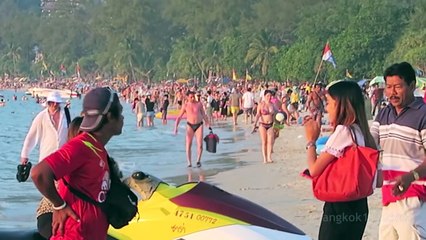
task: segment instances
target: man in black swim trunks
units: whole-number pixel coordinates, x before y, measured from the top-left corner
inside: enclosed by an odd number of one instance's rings
[[[192,167],[192,160],[191,153],[192,141],[195,135],[197,146],[197,167],[201,167],[201,159],[203,147],[203,119],[207,127],[209,127],[210,123],[204,110],[202,103],[195,100],[195,92],[187,92],[187,101],[183,105],[181,110],[176,120],[174,131],[174,134],[177,134],[178,130],[178,126],[184,114],[186,113],[187,124],[186,131],[186,149],[187,161],[188,167]]]

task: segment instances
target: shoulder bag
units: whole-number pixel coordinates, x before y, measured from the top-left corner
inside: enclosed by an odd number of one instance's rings
[[[360,146],[357,144],[355,132],[351,131],[354,134],[351,134],[353,144],[345,149],[343,155],[330,163],[320,175],[313,178],[313,192],[315,197],[320,200],[328,202],[344,202],[358,200],[370,196],[373,192],[373,183],[377,170],[377,166],[379,158],[379,151],[373,148]]]
[[[114,169],[116,164],[115,161],[108,156],[108,163],[110,168],[111,184],[105,202],[101,203],[98,202],[89,197],[85,194],[69,185],[69,184],[63,177],[62,179],[64,183],[72,193],[81,199],[94,205],[101,207],[102,211],[107,215],[108,221],[114,228],[119,229],[129,224],[130,221],[135,217],[138,212],[137,204],[138,200],[137,196],[135,195],[127,185],[123,183],[113,169]]]

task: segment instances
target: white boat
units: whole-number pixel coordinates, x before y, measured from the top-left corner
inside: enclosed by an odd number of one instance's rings
[[[74,91],[67,89],[59,89],[43,88],[33,87],[35,88],[30,88],[26,91],[29,93],[34,97],[38,95],[40,97],[47,97],[50,93],[54,91],[59,93],[60,94],[62,98],[66,99],[73,98],[77,97],[77,93]]]

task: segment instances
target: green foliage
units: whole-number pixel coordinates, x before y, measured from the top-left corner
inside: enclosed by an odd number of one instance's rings
[[[256,68],[260,70],[261,76],[265,78],[268,72],[269,66],[273,56],[275,54],[278,52],[278,48],[275,43],[277,42],[273,39],[273,34],[267,31],[261,31],[259,35],[255,34],[253,39],[249,46],[245,60],[246,63],[249,64],[251,63],[250,68]]]
[[[381,75],[384,68],[395,62],[410,61],[416,68],[426,71],[426,0],[362,0],[358,1],[346,0],[229,0],[80,0],[79,7],[60,9],[49,14],[42,14],[34,0],[2,0],[0,7],[0,71],[15,75],[28,74],[36,77],[46,70],[42,61],[34,61],[37,53],[42,53],[48,70],[57,72],[61,63],[67,67],[69,73],[73,74],[76,63],[80,64],[83,75],[98,72],[110,77],[127,75],[130,80],[159,80],[175,78],[207,78],[210,72],[217,76],[230,76],[233,68],[242,77],[247,69],[252,77],[260,79],[311,81],[315,78],[319,65],[323,64],[317,78],[328,81],[344,78],[346,69],[350,71],[354,79]],[[328,40],[337,64],[337,69],[327,62],[321,62],[322,50]],[[59,4],[64,4],[66,0],[58,0]]]

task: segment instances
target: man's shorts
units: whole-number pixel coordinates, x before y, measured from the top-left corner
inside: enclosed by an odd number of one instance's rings
[[[142,121],[143,117],[143,114],[142,113],[138,113],[137,116],[137,120],[138,122]]]
[[[154,117],[155,116],[155,112],[153,111],[148,111],[147,113],[147,117]]]
[[[162,120],[167,120],[167,111],[165,110],[163,110],[161,111],[162,115],[161,116]]]
[[[381,220],[379,226],[379,240],[386,240],[425,239],[426,233],[426,206],[425,202],[417,197],[410,197],[393,202],[388,205],[383,207],[382,210]]]
[[[238,107],[231,106],[230,109],[231,114],[235,114],[233,113],[237,114],[238,114],[238,113],[240,110],[240,108]]]
[[[248,115],[249,115],[253,114],[253,108],[244,108],[244,113]]]

